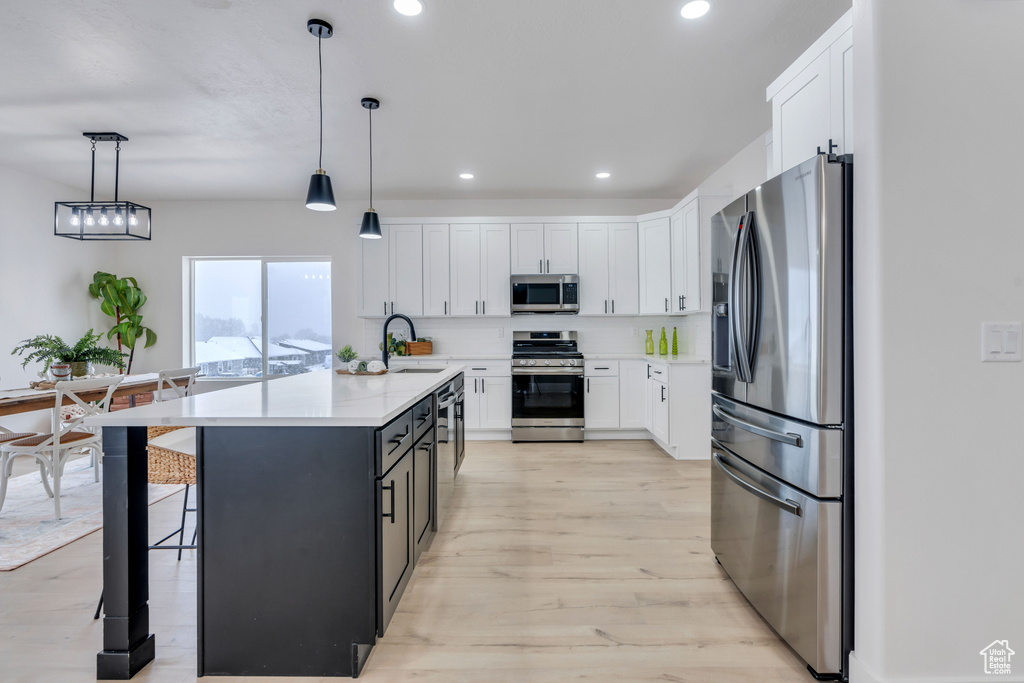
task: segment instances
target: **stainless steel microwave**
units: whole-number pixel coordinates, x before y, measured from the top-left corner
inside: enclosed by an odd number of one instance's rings
[[[579,312],[579,277],[575,275],[511,275],[511,313],[516,314],[574,314]]]

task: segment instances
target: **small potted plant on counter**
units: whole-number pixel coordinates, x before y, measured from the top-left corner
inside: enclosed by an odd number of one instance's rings
[[[67,377],[66,373],[60,372],[62,364],[70,364],[71,376],[78,377],[89,374],[93,362],[114,367],[123,370],[125,366],[124,357],[128,355],[111,348],[98,346],[97,342],[101,339],[101,335],[96,335],[91,328],[84,336],[73,345],[68,344],[57,335],[39,335],[31,339],[24,340],[12,351],[12,355],[22,355],[28,352],[22,363],[23,368],[31,361],[44,362],[44,371],[50,370],[52,366],[57,365],[56,372],[52,373],[55,379]]]
[[[351,345],[347,345],[338,351],[336,355],[339,359],[344,367],[348,366],[349,362],[358,358],[358,353],[354,351]]]

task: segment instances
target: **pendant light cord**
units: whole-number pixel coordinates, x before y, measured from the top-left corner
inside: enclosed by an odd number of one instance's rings
[[[368,108],[369,124],[369,206],[372,210],[372,182],[373,176],[372,167],[373,163],[372,146],[372,108]]]
[[[323,118],[322,74],[322,37],[318,34],[318,55],[319,77],[319,99],[320,121],[320,139],[318,163],[318,169],[322,169]]]

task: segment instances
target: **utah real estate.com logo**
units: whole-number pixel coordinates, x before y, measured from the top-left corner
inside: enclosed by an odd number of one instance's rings
[[[986,647],[980,652],[984,660],[984,674],[1008,675],[1011,674],[1011,657],[1016,653],[1008,646],[1008,640],[996,640]]]

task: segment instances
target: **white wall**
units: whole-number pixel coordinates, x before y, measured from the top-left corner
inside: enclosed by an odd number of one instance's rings
[[[699,185],[702,194],[727,196],[735,198],[749,191],[767,179],[768,155],[762,134]]]
[[[1019,426],[1024,412],[1024,363],[981,364],[981,322],[1024,319],[1024,231],[1016,217],[1022,179],[1024,92],[1020,87],[1024,58],[1019,35],[1024,23],[1024,2],[957,0],[854,0],[854,116],[858,126],[855,175],[856,380],[856,640],[851,681],[986,681],[980,650],[998,638],[1017,651],[1011,675],[998,680],[1024,681],[1024,494],[1024,452]]]
[[[23,387],[36,378],[43,365],[33,363],[22,370],[22,357],[10,355],[10,351],[22,340],[41,334],[55,334],[70,342],[76,341],[91,327],[104,332],[109,328],[111,319],[101,313],[98,302],[89,296],[87,288],[96,270],[109,270],[115,267],[116,243],[81,242],[53,236],[54,201],[82,200],[82,191],[0,166],[0,285],[0,388]],[[3,418],[2,424],[10,428],[34,428],[47,420],[44,413]]]

